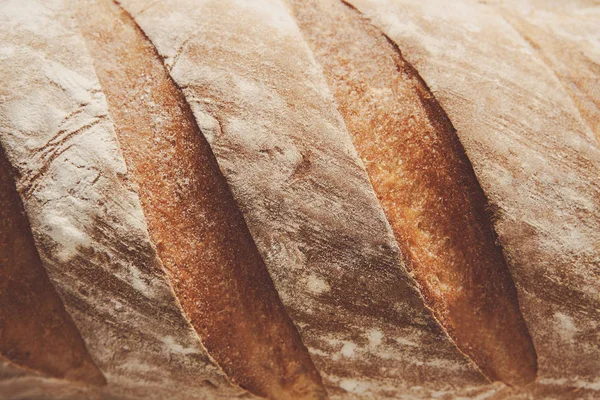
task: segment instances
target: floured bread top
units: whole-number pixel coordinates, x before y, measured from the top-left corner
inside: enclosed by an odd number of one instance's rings
[[[543,28],[535,18],[528,19],[530,26],[519,24],[521,12],[534,12],[538,16],[556,9],[548,2],[524,2],[517,6],[508,1],[502,2],[502,7],[458,1],[451,10],[434,0],[421,2],[352,0],[351,4],[366,15],[395,42],[429,85],[448,114],[473,165],[478,179],[495,211],[495,226],[518,292],[522,311],[532,336],[539,360],[538,378],[524,392],[531,396],[559,396],[569,399],[573,390],[583,397],[598,397],[600,350],[594,338],[600,330],[600,299],[598,293],[600,238],[600,152],[591,126],[586,122],[577,100],[587,91],[594,93],[594,85],[572,85],[569,81],[592,74],[594,56],[600,47],[591,39],[582,54],[567,44],[579,57],[568,60],[556,52],[556,46],[564,46],[578,34],[567,34],[571,15],[581,14],[584,26],[597,7],[572,8],[548,15],[546,23],[555,19],[563,21],[555,26],[557,39],[527,33]],[[519,392],[506,389],[505,396],[516,396]],[[587,24],[590,38],[595,31]],[[590,61],[582,66],[580,56]]]
[[[552,0],[424,1],[323,0],[316,3],[290,0],[96,0],[75,5],[67,0],[7,0],[0,3],[0,145],[11,173],[2,175],[3,188],[16,188],[11,215],[29,245],[27,251],[71,326],[83,369],[98,379],[81,379],[4,356],[0,360],[0,398],[103,399],[323,398],[358,399],[403,398],[594,398],[600,396],[600,295],[600,151],[598,147],[598,5],[591,1],[569,1],[569,11]],[[101,21],[118,15],[126,26],[122,44]],[[86,22],[86,10],[103,13]]]
[[[61,0],[4,2],[0,8],[2,54],[0,64],[2,73],[0,115],[2,122],[0,143],[16,172],[16,185],[22,199],[39,253],[49,277],[80,333],[92,358],[108,382],[101,390],[108,397],[164,398],[178,386],[181,398],[233,398],[242,391],[231,386],[221,371],[210,359],[179,306],[148,236],[144,215],[134,186],[128,181],[127,172],[108,112],[106,102],[83,40],[70,16],[70,7]],[[17,382],[0,380],[12,398],[17,398],[25,388]],[[34,388],[27,396],[38,397]]]

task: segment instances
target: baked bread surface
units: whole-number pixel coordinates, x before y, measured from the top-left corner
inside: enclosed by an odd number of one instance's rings
[[[596,3],[570,2],[568,10],[549,1],[522,2],[420,1],[173,0],[7,1],[0,4],[0,144],[2,148],[0,259],[12,292],[2,289],[0,321],[16,329],[15,321],[31,328],[23,343],[29,356],[19,356],[9,330],[0,331],[0,397],[10,399],[202,399],[243,397],[294,398],[594,398],[599,396],[600,154],[598,147],[598,25]],[[41,285],[31,305],[17,311],[35,283]]]

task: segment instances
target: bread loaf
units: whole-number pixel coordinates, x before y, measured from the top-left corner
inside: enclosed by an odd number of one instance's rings
[[[545,0],[475,2],[338,0],[8,0],[0,4],[0,239],[0,399],[196,399],[265,397],[274,399],[593,398],[600,396],[600,204],[598,130],[598,5],[572,1],[569,10]]]

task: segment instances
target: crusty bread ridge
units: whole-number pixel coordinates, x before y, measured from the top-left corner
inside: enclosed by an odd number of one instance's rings
[[[417,73],[402,57],[392,43],[357,12],[340,1],[321,0],[317,1],[293,1],[295,14],[306,39],[321,64],[352,137],[400,245],[408,266],[430,308],[460,349],[467,354],[490,379],[521,386],[533,380],[536,374],[536,355],[526,326],[520,313],[515,289],[491,225],[486,200],[448,118]]]
[[[218,367],[212,362],[183,313],[171,289],[149,238],[141,206],[134,185],[127,179],[127,170],[107,111],[107,106],[82,37],[77,31],[68,3],[61,0],[42,1],[30,0],[26,2],[3,2],[0,13],[3,52],[0,61],[3,76],[1,89],[0,119],[2,123],[1,145],[15,170],[16,184],[29,220],[38,251],[50,278],[80,333],[91,357],[106,378],[107,384],[102,386],[79,383],[82,398],[137,398],[160,399],[170,396],[176,386],[181,399],[233,398],[246,392],[232,386]],[[0,392],[10,398],[52,398],[56,388],[58,398],[63,395],[59,386],[48,393],[43,383],[33,391],[31,373],[0,380]]]
[[[495,211],[495,226],[519,295],[520,304],[538,355],[539,370],[536,382],[522,391],[505,389],[505,395],[512,397],[544,396],[593,398],[599,396],[598,375],[600,364],[600,347],[594,343],[600,328],[600,307],[597,282],[600,277],[600,184],[600,152],[592,131],[582,119],[573,101],[550,66],[539,57],[536,50],[494,7],[463,1],[455,2],[451,12],[435,0],[414,3],[402,0],[378,3],[368,0],[351,0],[351,4],[366,15],[396,42],[429,85],[451,120],[474,168],[478,179]],[[572,67],[577,70],[576,59]]]

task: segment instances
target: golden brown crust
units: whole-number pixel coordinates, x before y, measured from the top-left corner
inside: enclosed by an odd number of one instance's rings
[[[84,40],[76,26],[69,0],[5,0],[0,8],[0,69],[5,79],[0,79],[0,143],[15,171],[14,177],[44,267],[78,329],[90,354],[107,379],[107,385],[100,388],[45,378],[26,370],[17,377],[3,375],[6,370],[0,364],[0,397],[14,399],[66,399],[75,390],[80,393],[75,399],[171,399],[200,400],[249,397],[247,392],[231,385],[221,370],[209,357],[175,297],[150,238],[139,197],[127,173],[127,169],[108,111],[108,107]]]
[[[297,324],[332,398],[594,398],[598,389],[598,251],[600,228],[597,143],[592,137],[597,109],[586,81],[595,82],[595,64],[585,64],[589,48],[574,46],[579,28],[558,41],[554,31],[566,14],[550,18],[544,9],[532,27],[523,15],[500,14],[487,3],[457,0],[448,10],[441,0],[350,0],[394,40],[432,88],[431,92],[392,42],[336,0],[298,1],[300,22],[321,62],[403,248],[415,279],[405,273],[395,240],[316,61],[280,0],[120,0],[158,48],[161,60],[126,15],[119,22],[95,6],[82,13],[87,32],[90,19],[103,25],[92,34],[90,49],[104,45],[111,51],[96,51],[122,140],[131,172],[127,173],[104,97],[79,33],[69,31],[70,10],[59,0],[11,0],[0,6],[0,69],[7,77],[0,86],[0,140],[16,172],[14,177],[28,216],[3,243],[14,256],[11,239],[30,237],[28,219],[45,268],[92,355],[109,380],[109,386],[84,386],[109,398],[234,398],[223,373],[208,357],[170,289],[156,246],[189,314],[222,363],[232,362],[232,375],[285,397],[269,376],[286,368],[283,353],[271,371],[244,376],[255,364],[244,365],[228,355],[228,338],[209,334],[232,291],[251,308],[261,295],[275,300],[264,314],[280,307],[276,293],[244,286],[249,277],[237,271],[236,255],[217,253],[210,261],[234,267],[232,286],[217,267],[208,276],[197,273],[207,253],[173,252],[199,240],[231,246],[230,231],[196,230],[197,199],[230,228],[245,227],[236,207],[237,201],[287,310]],[[417,281],[438,318],[459,344],[487,373],[511,383],[527,381],[528,351],[504,361],[505,331],[523,333],[508,264],[540,359],[538,379],[523,388],[488,382],[441,330],[412,284]],[[0,398],[68,398],[48,391],[83,387],[80,383],[45,377],[0,358]],[[497,247],[481,185],[489,198],[506,263]],[[197,301],[199,285],[207,296],[222,294],[213,309]],[[471,266],[472,290],[456,290],[466,277],[459,265]],[[445,112],[450,116],[477,174],[478,183]],[[259,267],[258,285],[270,282],[258,257],[249,263]],[[14,195],[13,176],[0,177],[0,207],[6,181]],[[220,172],[195,125],[199,124],[218,160]],[[588,11],[572,14],[577,25],[594,18]],[[240,320],[236,309],[216,324]],[[485,269],[472,261],[476,258],[495,260]],[[242,234],[241,256],[253,241]],[[165,76],[163,62],[185,96]],[[148,218],[144,215],[133,180],[137,182]],[[231,185],[236,201],[230,195],[221,173]],[[221,293],[210,284],[226,282]],[[497,307],[499,323],[489,316]],[[37,252],[30,239],[29,256]]]
[[[0,356],[5,358],[16,364],[54,377],[80,381],[101,386],[106,383],[105,378],[95,365],[87,350],[80,334],[66,310],[48,277],[37,252],[31,231],[12,177],[12,168],[0,147]]]
[[[536,381],[522,389],[502,388],[498,398],[597,398],[600,351],[597,338],[600,311],[598,255],[600,248],[600,154],[596,142],[561,82],[532,46],[488,2],[454,1],[451,8],[441,0],[397,0],[386,2],[367,0],[348,0],[393,40],[427,83],[450,118],[473,166],[480,184],[494,210],[494,225],[518,293],[520,306],[535,345],[539,366]],[[574,11],[583,17],[576,22],[584,26],[588,17],[594,14],[594,7],[583,9],[584,1],[554,2],[543,1],[518,1],[523,6],[552,3],[563,10]],[[585,51],[594,52],[595,47],[591,42]],[[584,34],[597,31],[597,25]],[[542,10],[545,19],[551,15]],[[574,32],[567,35],[571,38],[577,37]],[[556,19],[565,21],[563,14]],[[583,6],[577,12],[577,3]]]
[[[207,143],[199,130],[181,93],[169,77],[160,58],[132,20],[109,0],[90,2],[78,10],[80,25],[95,61],[96,70],[108,101],[110,113],[131,175],[137,184],[149,230],[183,307],[211,355],[236,383],[256,394],[273,398],[323,398],[324,394],[320,379],[298,334],[280,302],[267,271]]]
[[[283,0],[171,0],[163,2],[148,0],[121,0],[122,4],[156,47],[175,82],[179,85],[191,107],[197,122],[207,137],[224,175],[229,183],[288,312],[295,322],[332,398],[363,398],[431,397],[465,386],[470,395],[479,394],[485,379],[447,338],[424,305],[398,257],[398,247],[322,73]]]
[[[486,200],[448,118],[413,68],[403,59],[393,44],[352,9],[337,1],[304,1],[294,0],[293,4],[299,24],[324,71],[359,154],[362,158],[411,271],[419,285],[429,307],[463,352],[470,356],[489,379],[521,385],[535,379],[537,364],[535,351],[519,309],[516,292],[485,208]]]

